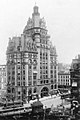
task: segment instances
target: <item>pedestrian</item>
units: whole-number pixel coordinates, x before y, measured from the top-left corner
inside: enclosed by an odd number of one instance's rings
[[[51,107],[51,111],[53,111],[54,107],[52,103]]]

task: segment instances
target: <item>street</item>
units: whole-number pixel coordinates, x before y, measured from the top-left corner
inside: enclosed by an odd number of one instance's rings
[[[47,107],[45,108],[51,108],[52,105],[54,108],[55,108],[60,105],[63,104],[66,109],[67,107],[70,108],[70,103],[69,103],[64,100],[63,101],[59,95],[52,95],[54,96],[50,96],[38,99],[43,103],[43,108]],[[31,104],[36,101],[38,100],[31,100],[30,102]]]

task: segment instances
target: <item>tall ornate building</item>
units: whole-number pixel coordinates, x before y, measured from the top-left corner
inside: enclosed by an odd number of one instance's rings
[[[32,18],[29,18],[25,27],[23,31],[23,34],[19,37],[14,37],[9,39],[9,43],[8,45],[6,55],[7,53],[7,91],[11,98],[13,97],[16,99],[21,99],[34,93],[37,93],[43,96],[49,93],[49,91],[56,89],[57,89],[58,79],[58,75],[57,58],[56,49],[52,44],[49,39],[50,37],[47,33],[46,24],[44,18],[40,18],[40,14],[37,6],[34,6],[33,11]]]

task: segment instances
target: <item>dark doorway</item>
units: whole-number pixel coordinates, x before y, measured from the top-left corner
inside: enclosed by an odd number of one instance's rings
[[[48,96],[48,93],[49,91],[47,87],[44,87],[41,91],[41,97]]]

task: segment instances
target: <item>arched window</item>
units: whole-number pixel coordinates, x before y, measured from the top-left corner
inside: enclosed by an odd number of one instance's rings
[[[48,93],[49,91],[47,87],[43,87],[43,89],[41,91],[41,97],[46,96],[48,96]]]

